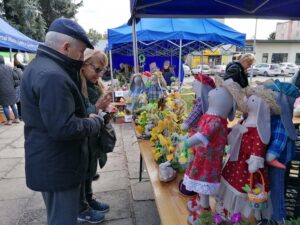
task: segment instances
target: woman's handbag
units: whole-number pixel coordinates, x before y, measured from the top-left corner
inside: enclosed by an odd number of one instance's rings
[[[101,152],[106,153],[113,152],[113,150],[115,146],[117,140],[115,131],[111,123],[109,122],[102,128],[99,139],[99,147],[100,145]]]

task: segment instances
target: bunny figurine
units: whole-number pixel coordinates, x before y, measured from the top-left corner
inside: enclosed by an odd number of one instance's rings
[[[160,181],[167,182],[171,181],[172,180],[176,177],[176,172],[171,166],[171,165],[170,161],[166,161],[166,162],[160,164],[159,167],[159,177]]]
[[[268,146],[266,159],[269,166],[269,173],[271,188],[271,198],[273,205],[273,210],[272,219],[276,221],[279,224],[283,224],[286,217],[285,198],[285,166],[293,159],[295,151],[295,141],[297,138],[297,132],[293,123],[293,106],[296,98],[300,97],[300,93],[298,89],[295,85],[288,83],[278,81],[280,80],[276,80],[263,85],[265,88],[272,91],[272,94],[280,108],[280,113],[273,113],[271,119],[271,140]]]
[[[224,208],[219,207],[215,207],[222,211],[217,212],[226,217],[226,212],[232,214],[240,212],[244,217],[248,218],[253,215],[258,219],[260,218],[260,213],[265,218],[270,218],[272,210],[270,198],[267,207],[261,211],[261,212],[250,207],[250,203],[247,197],[247,193],[244,189],[245,186],[250,184],[250,174],[253,174],[253,184],[262,184],[261,178],[257,172],[259,169],[266,181],[265,187],[265,191],[269,192],[268,176],[265,164],[265,158],[267,145],[270,140],[271,131],[270,118],[271,115],[270,108],[274,111],[279,111],[279,108],[272,96],[261,88],[247,88],[247,96],[249,96],[246,103],[248,116],[243,122],[243,124],[238,124],[233,127],[232,130],[228,136],[228,143],[230,146],[229,160],[223,168],[222,173],[221,185],[217,197],[217,205],[223,205]]]
[[[187,205],[192,214],[188,217],[188,223],[191,225],[197,224],[199,219],[199,214],[205,211],[210,211],[209,196],[216,194],[220,184],[222,160],[227,139],[227,118],[233,120],[235,116],[237,96],[241,95],[241,89],[239,85],[231,80],[223,81],[218,78],[216,79],[221,83],[220,86],[210,91],[208,95],[208,111],[201,117],[195,134],[184,141],[184,144],[180,143],[178,150],[182,149],[182,145],[189,147],[195,146],[194,151],[194,158],[185,172],[183,183],[187,190],[195,192],[199,194],[194,199],[189,201]]]
[[[200,118],[207,110],[208,108],[208,92],[216,87],[214,82],[209,76],[200,74],[193,77],[195,78],[195,79],[193,83],[193,89],[196,94],[196,97],[194,105],[192,110],[188,117],[184,122],[181,127],[182,131],[183,130],[195,131]]]
[[[132,113],[134,113],[136,109],[142,107],[142,102],[140,98],[140,97],[145,91],[145,86],[141,74],[134,74],[131,81],[130,88],[129,97],[130,95],[130,103],[131,104],[127,105],[127,109]]]

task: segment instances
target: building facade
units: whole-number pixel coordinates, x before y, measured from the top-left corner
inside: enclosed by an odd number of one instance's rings
[[[277,23],[276,28],[275,40],[300,40],[300,21],[289,21],[287,22]]]
[[[256,43],[256,53],[255,55],[256,59],[256,63],[275,63],[288,62],[295,63],[300,66],[300,40],[257,40]],[[253,46],[253,40],[248,40],[247,39],[246,46]]]

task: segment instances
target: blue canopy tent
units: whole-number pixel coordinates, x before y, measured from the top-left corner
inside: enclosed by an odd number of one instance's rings
[[[14,49],[29,52],[36,52],[39,42],[33,40],[14,28],[1,18],[0,19],[0,47],[2,47],[10,49]]]
[[[222,0],[184,0],[186,1],[178,0],[130,0],[131,18],[128,23],[132,24],[133,42],[134,43],[133,47],[135,71],[137,68],[137,48],[135,31],[136,21],[139,18],[153,17],[160,18],[168,17],[169,18],[215,18],[219,17],[226,18],[230,17],[247,18],[257,18],[270,19],[274,18],[279,19],[296,19],[300,20],[300,0]]]
[[[136,18],[157,17],[164,17],[168,18],[172,17],[185,18],[190,17],[194,18],[198,17],[209,18],[214,18],[219,17],[226,18],[230,17],[247,18],[280,19],[289,19],[300,20],[300,0],[200,0],[147,0],[130,0],[131,12],[132,17]]]
[[[157,56],[177,57],[178,64],[176,63],[179,70],[178,74],[183,74],[181,68],[181,55],[197,50],[212,49],[225,44],[229,44],[239,46],[244,46],[245,42],[245,34],[240,33],[218,21],[211,19],[200,19],[156,18],[144,18],[139,21],[136,27],[139,54],[143,54],[150,57]],[[116,54],[130,56],[134,55],[132,45],[132,27],[126,24],[122,25],[123,26],[108,30],[108,48],[111,54]]]

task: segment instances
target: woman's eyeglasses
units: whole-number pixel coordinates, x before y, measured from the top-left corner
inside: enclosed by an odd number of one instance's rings
[[[108,70],[106,68],[96,67],[95,65],[91,64],[86,64],[91,66],[92,66],[92,67],[97,74],[100,73],[104,73]]]

